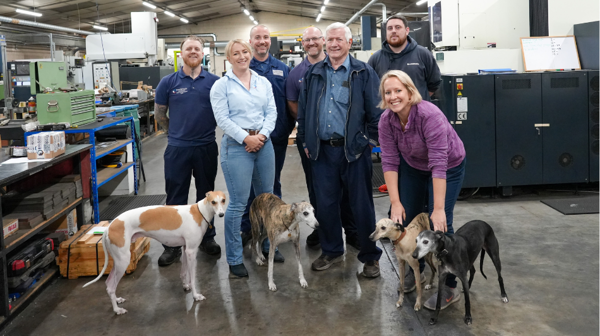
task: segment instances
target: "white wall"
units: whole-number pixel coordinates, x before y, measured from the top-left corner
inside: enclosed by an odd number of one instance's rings
[[[197,25],[186,24],[182,24],[178,27],[158,31],[158,35],[168,34],[215,33],[219,41],[227,41],[232,39],[241,38],[248,41],[250,30],[254,25],[245,14],[240,12],[240,14],[202,22]],[[315,22],[315,18],[309,17],[304,17],[266,12],[261,12],[254,15],[261,24],[265,24],[269,28],[271,32],[284,31],[285,34],[301,34],[306,27],[313,25],[324,31],[327,26],[334,21],[325,21]],[[215,58],[217,73],[219,77],[224,69],[225,56]],[[350,26],[353,34],[356,35],[360,33],[360,20]],[[279,40],[287,40],[294,39],[294,36],[280,36]],[[165,39],[170,43],[175,42],[179,43],[182,39]],[[224,48],[219,48],[220,53],[224,53]]]
[[[48,46],[47,50],[33,49],[27,49],[19,47],[15,49],[15,48],[9,46],[7,49],[7,61],[11,62],[9,61],[24,59],[50,59],[50,49]]]
[[[572,0],[568,1],[562,0],[548,0],[549,32],[549,36],[556,36],[573,35],[573,25],[576,24],[600,20],[600,1],[596,0]]]

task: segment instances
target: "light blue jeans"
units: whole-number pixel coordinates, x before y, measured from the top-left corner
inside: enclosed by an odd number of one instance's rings
[[[243,263],[243,251],[241,235],[241,220],[249,198],[251,185],[254,186],[255,196],[264,193],[272,193],[275,175],[275,159],[273,145],[269,139],[257,153],[248,153],[245,149],[245,144],[240,144],[231,137],[224,135],[221,141],[221,151],[220,160],[229,195],[229,203],[224,217],[226,252],[228,265],[238,265]],[[263,250],[269,250],[268,240],[264,240]]]

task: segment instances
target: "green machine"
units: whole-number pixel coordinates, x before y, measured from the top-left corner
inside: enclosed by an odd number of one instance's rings
[[[31,90],[32,95],[36,95],[37,113],[37,117],[40,124],[67,122],[73,125],[81,125],[90,123],[96,120],[95,94],[93,90],[74,91],[67,82],[67,65],[63,62],[54,62],[40,61],[40,62],[30,62]]]

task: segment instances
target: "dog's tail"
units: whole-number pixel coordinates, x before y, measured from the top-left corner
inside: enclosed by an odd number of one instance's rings
[[[480,259],[480,269],[481,273],[486,280],[487,280],[487,276],[484,274],[483,269],[483,265],[485,253],[485,249],[482,249]]]
[[[102,237],[103,249],[104,249],[105,259],[104,265],[102,270],[97,277],[93,280],[85,284],[83,287],[84,288],[98,281],[104,274],[106,270],[109,263],[108,244],[107,234],[108,230],[105,230]]]

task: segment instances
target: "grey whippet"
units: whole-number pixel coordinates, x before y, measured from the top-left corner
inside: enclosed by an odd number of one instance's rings
[[[273,280],[273,261],[276,249],[279,244],[292,240],[295,246],[297,263],[301,287],[306,288],[308,285],[305,279],[300,261],[300,248],[299,244],[300,234],[300,224],[303,223],[314,229],[319,226],[315,216],[313,206],[306,202],[287,204],[273,194],[264,193],[255,198],[250,208],[250,219],[252,227],[252,248],[257,254],[256,263],[263,266],[265,258],[261,252],[261,247],[264,240],[268,238],[270,242],[270,246],[268,264],[268,286],[271,291],[276,291],[277,288]]]
[[[436,324],[441,306],[441,289],[444,284],[448,274],[453,274],[461,280],[465,298],[465,315],[464,322],[469,326],[472,322],[470,307],[469,291],[475,272],[473,264],[481,250],[480,263],[480,269],[483,276],[487,279],[482,270],[485,252],[489,255],[497,271],[502,300],[505,304],[509,301],[505,291],[501,271],[501,264],[499,254],[499,245],[493,230],[489,224],[480,220],[473,220],[465,224],[452,236],[447,236],[441,231],[422,231],[417,238],[417,246],[413,254],[413,258],[421,258],[429,253],[434,253],[440,264],[438,268],[439,276],[438,294],[435,312],[429,324]],[[467,284],[467,274],[470,270],[470,277]]]

